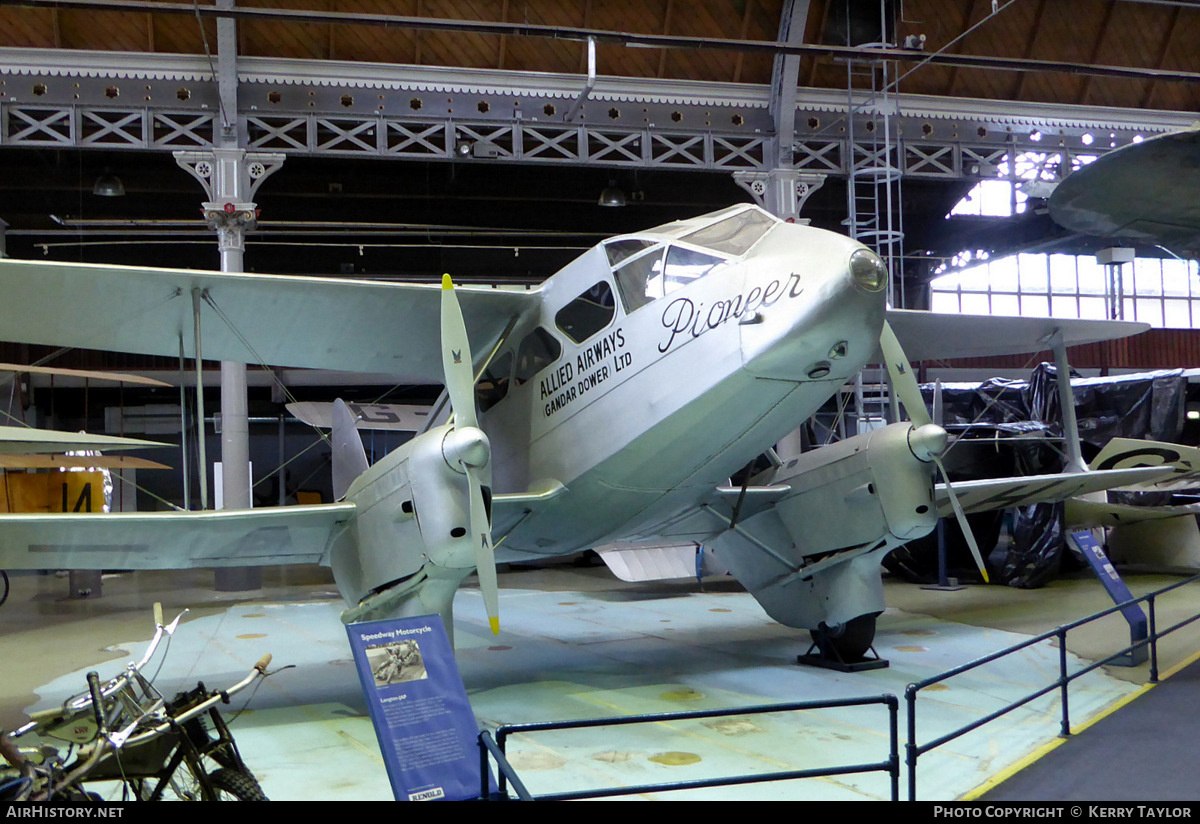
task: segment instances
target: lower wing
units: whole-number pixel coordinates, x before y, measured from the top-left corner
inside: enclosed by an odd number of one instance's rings
[[[326,562],[329,544],[356,514],[353,503],[219,511],[93,514],[0,514],[0,569],[172,569]]]

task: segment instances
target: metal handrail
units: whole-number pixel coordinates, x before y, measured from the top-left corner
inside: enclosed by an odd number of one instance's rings
[[[908,720],[908,740],[906,744],[906,764],[908,768],[908,801],[916,800],[916,779],[918,758],[922,755],[1057,689],[1061,695],[1060,736],[1070,736],[1068,685],[1074,680],[1148,645],[1150,650],[1149,683],[1158,683],[1157,640],[1200,619],[1199,613],[1161,631],[1157,630],[1155,602],[1162,595],[1200,580],[1200,574],[1147,594],[1124,602],[967,663],[922,681],[908,684],[905,692]],[[1059,677],[1053,682],[977,720],[921,745],[916,742],[916,697],[921,690],[1052,638],[1059,641]],[[1067,649],[1066,638],[1068,632],[1143,601],[1149,604],[1149,633],[1147,638],[1139,640],[1100,660],[1093,662],[1071,674],[1067,673]]]
[[[498,784],[500,799],[508,799],[507,782],[512,781],[515,793],[523,800],[571,800],[609,797],[647,792],[658,792],[872,772],[886,772],[890,775],[891,800],[899,800],[899,774],[898,727],[899,701],[895,695],[885,694],[879,696],[799,702],[728,709],[650,714],[620,717],[504,725],[496,729],[495,740],[486,730],[480,734],[482,798],[490,798],[487,753],[493,754],[499,769]],[[889,711],[890,747],[887,759],[880,762],[834,767],[784,771],[688,781],[615,787],[534,796],[527,791],[506,757],[505,744],[511,735],[559,730],[617,726],[769,713],[798,711],[884,704]]]

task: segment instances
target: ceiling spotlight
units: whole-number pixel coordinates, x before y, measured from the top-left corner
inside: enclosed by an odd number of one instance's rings
[[[473,142],[466,140],[460,140],[456,143],[455,152],[459,157],[466,157],[472,155]]]
[[[106,197],[120,197],[126,194],[124,185],[120,178],[107,169],[95,180],[92,191],[94,195]]]
[[[614,180],[610,180],[608,186],[604,188],[599,197],[598,201],[598,205],[604,207],[624,207],[626,204],[626,196],[622,189],[617,186]]]

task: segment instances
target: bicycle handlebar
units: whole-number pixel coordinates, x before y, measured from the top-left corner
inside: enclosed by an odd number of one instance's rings
[[[101,736],[106,732],[104,715],[102,710],[103,704],[100,693],[99,677],[97,671],[91,671],[86,674],[86,677],[92,702],[92,707],[98,730]]]
[[[245,678],[227,689],[212,692],[206,699],[176,715],[171,714],[161,700],[152,711],[135,720],[123,729],[105,734],[96,740],[83,763],[77,762],[75,767],[54,786],[54,794],[86,778],[105,756],[126,747],[133,747],[145,743],[202,714],[266,675],[266,670],[272,658],[271,654],[266,654],[256,664]],[[157,719],[152,726],[138,730],[150,719]]]
[[[226,702],[230,696],[237,694],[260,678],[266,677],[272,654],[266,654],[258,661],[245,678],[227,689],[214,691],[205,699],[178,714],[163,713],[162,709],[149,713],[136,721],[125,730],[107,736],[116,748],[140,744],[166,732],[173,726],[178,726],[206,712],[217,704]],[[138,731],[137,727],[144,721],[158,719],[152,726]]]
[[[263,655],[243,679],[227,689],[208,692],[202,700],[177,712],[139,672],[152,659],[163,636],[172,634],[187,611],[183,611],[168,625],[163,625],[161,605],[156,603],[154,607],[156,630],[145,654],[139,662],[127,664],[125,671],[102,686],[95,670],[87,673],[88,691],[67,700],[59,707],[32,713],[29,722],[10,733],[14,739],[39,729],[52,727],[67,719],[76,718],[90,707],[95,717],[98,736],[80,750],[72,769],[57,782],[49,775],[47,790],[51,796],[83,780],[107,755],[127,746],[139,745],[178,728],[183,724],[207,712],[268,674],[267,670],[272,660],[272,654]],[[142,697],[138,698],[131,685],[136,682],[141,689]],[[131,709],[135,716],[126,724],[124,720]],[[119,693],[115,705],[105,703]],[[109,729],[109,724],[117,724],[121,728]],[[107,706],[112,706],[115,712],[108,712]]]
[[[124,688],[136,673],[140,672],[153,657],[162,638],[173,634],[179,622],[190,610],[184,608],[169,625],[162,624],[163,616],[161,603],[154,603],[154,614],[156,629],[145,654],[140,661],[126,665],[126,671],[107,682],[100,690],[100,699],[106,699]],[[74,696],[63,703],[63,713],[80,711],[93,703],[94,697],[90,693]]]

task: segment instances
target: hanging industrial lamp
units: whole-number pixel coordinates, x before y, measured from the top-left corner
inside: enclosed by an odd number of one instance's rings
[[[604,207],[624,207],[626,204],[626,196],[623,190],[616,185],[615,180],[610,180],[608,186],[604,188],[599,197],[598,201],[598,205]]]
[[[93,186],[92,192],[94,195],[106,197],[117,197],[124,196],[126,193],[122,180],[108,169],[97,178]]]

